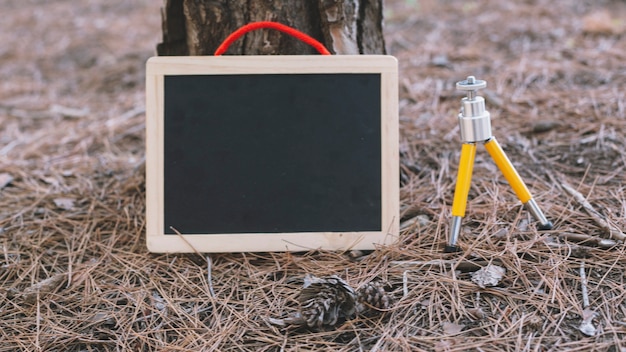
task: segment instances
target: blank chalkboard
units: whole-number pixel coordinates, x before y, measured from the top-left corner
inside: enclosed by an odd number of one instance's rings
[[[147,163],[146,167],[147,219],[147,247],[153,252],[193,252],[272,251],[322,249],[371,249],[394,240],[398,231],[398,171],[397,64],[394,58],[387,56],[233,56],[227,57],[152,57],[147,64]]]

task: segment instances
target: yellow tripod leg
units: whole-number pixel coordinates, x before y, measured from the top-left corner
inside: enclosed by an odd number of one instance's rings
[[[508,182],[519,199],[531,213],[540,223],[540,229],[552,229],[552,223],[547,219],[534,200],[526,186],[510,161],[495,138],[494,137],[485,143],[485,147],[488,152]]]
[[[512,188],[519,199],[524,203],[528,202],[532,197],[528,189],[510,161],[495,138],[494,137],[485,143],[485,147],[488,152]]]
[[[452,218],[450,228],[450,233],[448,245],[444,251],[448,252],[458,251],[456,245],[460,232],[462,219],[465,215],[468,195],[470,187],[476,151],[476,143],[464,143],[462,147],[453,202],[452,209]]]
[[[455,216],[464,217],[466,209],[467,199],[470,187],[476,151],[476,145],[473,143],[464,143],[462,147],[455,191],[452,209],[452,215]]]

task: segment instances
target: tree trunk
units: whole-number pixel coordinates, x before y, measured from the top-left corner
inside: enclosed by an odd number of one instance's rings
[[[299,30],[320,41],[333,54],[386,54],[382,28],[382,0],[306,0],[300,1],[256,0],[166,0],[162,13],[163,42],[157,45],[158,55],[212,55],[222,41],[231,33],[243,25],[258,21],[276,21]],[[317,53],[314,49],[292,37],[274,30],[258,30],[247,34],[230,46],[226,54],[239,55],[258,55],[273,54],[292,55]]]

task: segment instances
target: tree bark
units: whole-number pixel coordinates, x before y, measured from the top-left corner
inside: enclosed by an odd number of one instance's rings
[[[162,20],[163,42],[157,45],[158,55],[212,55],[224,39],[239,27],[252,22],[261,21],[276,21],[299,30],[320,41],[333,54],[386,54],[382,25],[382,0],[307,0],[301,1],[257,0],[166,0],[161,12]],[[279,54],[283,55],[316,54],[315,50],[307,45],[283,33],[273,30],[260,30],[249,33],[231,45],[226,54],[237,55],[256,55]]]

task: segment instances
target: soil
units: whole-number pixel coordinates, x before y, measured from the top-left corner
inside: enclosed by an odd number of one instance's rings
[[[385,31],[388,53],[398,58],[400,70],[401,240],[368,253],[311,251],[306,253],[148,254],[145,244],[144,135],[144,68],[160,39],[160,1],[69,1],[5,0],[0,3],[0,167],[0,351],[30,350],[37,351],[180,350],[253,351],[311,350],[346,351],[524,351],[573,350],[626,351],[626,257],[622,234],[626,229],[626,93],[626,2],[617,0],[436,1],[396,0],[385,2]],[[493,132],[542,209],[555,224],[554,230],[540,232],[480,144],[458,253],[444,253],[461,144],[457,116],[463,94],[455,90],[455,83],[471,75],[488,82],[487,90],[480,91],[491,114]],[[356,288],[374,280],[388,281],[395,303],[387,310],[343,322],[325,332],[271,323],[297,311],[298,284],[307,273],[320,277],[337,275]],[[507,271],[494,287],[481,287],[471,280],[478,268],[493,264]]]

